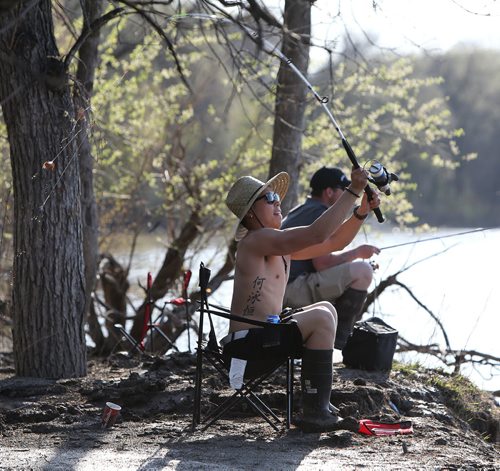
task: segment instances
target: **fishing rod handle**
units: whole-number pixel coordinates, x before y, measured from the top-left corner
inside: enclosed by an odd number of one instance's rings
[[[342,139],[342,143],[345,150],[352,164],[355,169],[360,168],[360,166],[357,160],[356,156],[349,143],[343,136]],[[385,219],[379,207],[373,209],[373,213],[374,212],[379,223],[384,223]],[[367,195],[369,201],[373,200],[373,191],[369,185],[367,184],[364,190]]]
[[[373,209],[373,213],[374,212],[379,223],[384,223],[385,219],[379,207]],[[366,192],[369,201],[371,201],[372,198],[373,200],[373,192],[372,188],[368,185],[367,184],[364,191]]]

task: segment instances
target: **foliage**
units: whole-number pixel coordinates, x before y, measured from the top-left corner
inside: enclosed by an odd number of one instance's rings
[[[420,363],[416,362],[412,362],[404,363],[394,360],[392,366],[392,372],[399,375],[400,374],[407,377],[414,378],[418,378],[420,374],[424,371],[424,367]]]
[[[494,424],[498,424],[500,420],[500,413],[494,403],[490,394],[480,390],[469,380],[460,374],[456,375],[449,375],[436,369],[432,373],[428,379],[429,384],[437,388],[442,394],[446,405],[452,410],[461,418],[471,423],[474,428],[479,428],[476,423],[486,422],[485,432],[487,435],[489,427],[487,422],[491,421]],[[487,417],[486,411],[491,417]]]
[[[335,117],[358,157],[361,165],[368,166],[371,160],[379,160],[390,171],[397,174],[400,179],[393,187],[393,194],[383,202],[384,213],[396,223],[403,226],[417,222],[412,212],[413,207],[408,197],[416,188],[412,175],[408,167],[409,162],[416,159],[427,160],[436,172],[452,171],[457,167],[460,155],[456,143],[456,131],[453,127],[450,111],[445,100],[441,98],[425,99],[426,91],[442,81],[439,77],[416,78],[412,62],[405,58],[383,64],[367,71],[359,69],[353,71],[344,63],[338,64],[331,72],[323,71],[317,79],[323,89],[327,88],[326,78],[333,74],[333,83],[337,83],[332,109]],[[303,146],[309,156],[303,182],[305,187],[308,175],[320,165],[338,165],[348,171],[350,166],[341,143],[336,136],[332,139],[332,128],[325,114],[309,121],[308,136]],[[420,152],[412,157],[404,152],[405,145],[413,145]]]
[[[266,163],[271,144],[270,107],[272,96],[263,82],[264,74],[273,74],[278,65],[274,59],[260,62],[246,52],[237,56],[240,66],[237,73],[223,70],[207,58],[207,43],[224,60],[226,54],[213,36],[200,37],[185,30],[176,45],[194,91],[191,96],[172,71],[171,64],[152,35],[146,37],[126,56],[116,60],[116,49],[120,32],[118,28],[110,33],[102,47],[102,60],[94,97],[95,136],[98,159],[96,185],[102,225],[111,229],[117,227],[115,221],[127,221],[143,227],[160,223],[176,228],[191,210],[201,210],[204,230],[221,229],[228,238],[233,225],[223,203],[226,190],[236,177],[246,173],[265,178]],[[444,100],[436,98],[427,101],[422,98],[428,88],[439,83],[439,78],[415,78],[410,61],[402,59],[369,71],[352,70],[343,63],[335,66],[333,82],[337,84],[333,111],[363,164],[371,159],[378,159],[401,178],[396,190],[384,203],[384,209],[400,226],[416,222],[407,194],[416,188],[401,152],[404,142],[419,146],[419,159],[432,161],[432,166],[452,171],[457,163],[457,146],[453,144],[457,132],[451,127],[449,110]],[[326,116],[313,101],[309,107],[304,146],[305,165],[302,174],[302,187],[306,193],[308,176],[320,165],[339,165],[349,170],[345,152]],[[448,142],[448,148],[440,152],[429,153],[437,142]],[[230,91],[238,94],[240,106],[232,102],[226,107]],[[315,81],[320,89],[328,87],[323,73]],[[199,78],[208,75],[216,78],[209,83]]]
[[[208,82],[201,79],[207,75],[218,77],[217,63],[207,60],[201,48],[201,39],[189,33],[179,38],[176,47],[180,52],[183,66],[193,89],[192,96],[180,81],[162,47],[154,36],[146,36],[132,48],[126,57],[115,58],[120,32],[128,27],[125,21],[120,27],[111,31],[101,46],[101,63],[96,80],[96,91],[93,101],[95,152],[97,156],[96,167],[96,191],[103,228],[123,230],[123,222],[139,227],[166,224],[171,237],[193,211],[200,213],[205,231],[227,228],[227,212],[223,206],[224,195],[231,183],[242,170],[263,175],[268,152],[259,150],[264,146],[255,137],[255,129],[244,126],[242,114],[224,108],[227,92],[225,84],[221,79]],[[218,47],[214,37],[204,36],[212,48]],[[251,112],[258,117],[259,110],[255,108]]]
[[[457,133],[455,141],[464,154],[460,167],[451,172],[436,172],[429,162],[413,160],[409,168],[422,191],[412,196],[421,217],[433,224],[444,224],[460,226],[494,226],[500,224],[500,215],[497,210],[499,202],[498,180],[499,166],[497,139],[499,132],[500,86],[497,77],[500,70],[500,58],[497,51],[460,49],[446,54],[415,58],[415,74],[420,77],[426,77],[430,72],[444,78],[427,92],[427,98],[445,100],[451,113],[452,123],[464,131]]]

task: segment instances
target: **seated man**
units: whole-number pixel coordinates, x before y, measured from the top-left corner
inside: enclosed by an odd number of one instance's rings
[[[292,260],[290,274],[284,298],[284,307],[296,308],[322,301],[328,301],[336,307],[338,321],[335,348],[343,349],[356,321],[361,319],[368,288],[372,281],[373,271],[370,264],[360,259],[368,259],[381,251],[377,247],[370,245],[362,245],[350,250],[326,254],[306,260]],[[322,167],[312,177],[310,181],[311,193],[304,203],[292,209],[281,225],[282,229],[306,225],[310,224],[337,201],[351,182],[339,168]],[[348,245],[359,231],[370,210],[366,195],[364,195],[360,206],[356,206],[350,218],[345,221],[337,232],[336,238],[341,249]]]
[[[265,322],[268,315],[281,313],[291,259],[309,259],[343,248],[343,237],[338,238],[337,231],[350,212],[367,183],[367,174],[362,168],[352,171],[352,183],[336,202],[309,226],[280,230],[282,219],[280,204],[288,189],[289,175],[283,171],[264,183],[250,176],[243,177],[236,181],[228,193],[226,203],[230,210],[238,217],[239,223],[235,238],[239,240],[235,265],[234,287],[231,308],[233,314]],[[273,355],[302,357],[302,371],[301,378],[303,411],[300,426],[305,432],[317,432],[337,429],[340,420],[330,407],[330,399],[333,370],[332,358],[338,314],[329,302],[320,302],[305,307],[292,315],[293,322],[284,329],[278,329],[278,337],[269,343],[269,329],[255,327],[244,322],[230,321],[230,334],[224,343],[224,354],[242,358],[250,356],[272,359]],[[375,195],[374,206],[379,204],[378,195]]]

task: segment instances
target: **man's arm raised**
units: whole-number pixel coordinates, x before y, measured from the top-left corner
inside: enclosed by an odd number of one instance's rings
[[[361,194],[367,183],[367,173],[361,168],[352,171],[350,191],[345,191],[338,200],[310,225],[290,228],[284,230],[272,229],[262,229],[246,236],[245,245],[252,245],[252,251],[265,255],[287,255],[291,254],[292,258],[312,258],[332,251],[330,237],[341,225],[352,210],[357,194]]]
[[[332,234],[321,250],[327,250],[331,252],[341,251],[353,241],[364,221],[353,214],[351,217],[344,221],[342,225]],[[368,215],[369,211],[372,210],[380,205],[380,198],[377,191],[373,191],[373,198],[369,203],[365,192],[358,210],[358,215]]]

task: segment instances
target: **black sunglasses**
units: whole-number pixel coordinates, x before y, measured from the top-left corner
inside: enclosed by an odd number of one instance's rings
[[[280,202],[280,197],[278,193],[271,191],[269,192],[267,192],[261,196],[256,199],[255,201],[257,201],[265,198],[267,204],[273,204],[276,202]]]

